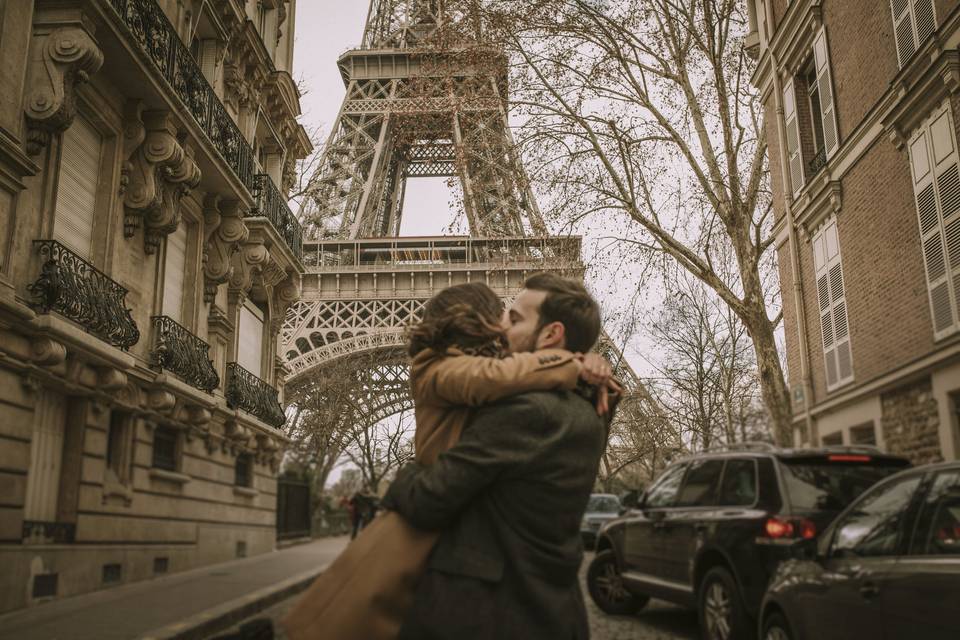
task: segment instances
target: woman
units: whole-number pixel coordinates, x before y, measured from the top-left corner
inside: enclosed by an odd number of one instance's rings
[[[415,454],[418,463],[429,464],[457,442],[473,407],[526,391],[560,388],[573,389],[581,379],[592,383],[607,381],[610,366],[598,356],[583,357],[559,349],[517,354],[502,359],[502,337],[499,322],[503,303],[487,285],[472,283],[446,288],[426,303],[422,321],[410,330],[411,386],[416,415]],[[396,513],[388,512],[374,520],[312,585],[282,624],[291,640],[387,640],[396,637],[438,533],[416,530]]]

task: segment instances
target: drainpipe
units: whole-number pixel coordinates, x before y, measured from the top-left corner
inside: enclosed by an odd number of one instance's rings
[[[800,357],[800,374],[803,387],[803,407],[807,432],[811,445],[817,441],[817,434],[813,432],[815,427],[810,411],[810,401],[813,388],[808,356],[806,321],[803,305],[803,290],[799,256],[799,249],[793,212],[793,196],[787,185],[789,174],[786,157],[783,152],[787,147],[783,100],[783,87],[779,72],[779,61],[770,48],[771,30],[773,12],[770,0],[765,0],[766,23],[768,27],[764,33],[766,50],[770,53],[773,71],[775,107],[780,154],[779,152],[781,174],[783,178],[786,225],[788,230],[788,245],[791,257],[790,264],[793,283],[793,299],[797,321],[797,328]]]

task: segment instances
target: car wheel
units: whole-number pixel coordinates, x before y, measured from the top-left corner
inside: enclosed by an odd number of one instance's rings
[[[763,640],[793,640],[789,628],[785,618],[779,613],[774,613],[765,620],[763,628]]]
[[[597,553],[587,569],[587,586],[591,597],[598,607],[606,613],[616,615],[627,615],[635,613],[642,609],[650,601],[648,597],[636,595],[627,589],[618,568],[614,552],[608,549]]]
[[[698,595],[698,612],[702,636],[706,640],[740,640],[754,636],[755,632],[751,633],[751,626],[745,612],[736,582],[730,572],[725,567],[715,567],[708,571],[700,585]]]

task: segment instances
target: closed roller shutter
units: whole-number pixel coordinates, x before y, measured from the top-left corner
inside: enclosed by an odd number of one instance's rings
[[[185,224],[181,224],[176,231],[167,236],[164,278],[163,314],[172,318],[179,323],[183,325],[183,306],[187,242],[187,230]]]
[[[54,235],[54,239],[64,244],[84,258],[89,260],[92,254],[93,230],[103,142],[102,137],[89,121],[79,114],[62,136],[60,168],[58,178]]]
[[[241,308],[240,312],[239,327],[238,354],[237,362],[241,366],[257,376],[262,378],[262,358],[264,314],[254,303],[248,300]]]

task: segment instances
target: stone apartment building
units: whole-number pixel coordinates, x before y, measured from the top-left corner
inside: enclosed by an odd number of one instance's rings
[[[747,0],[751,27],[746,50],[759,61],[753,80],[763,97],[776,218],[775,227],[781,281],[789,375],[798,444],[873,444],[919,463],[960,457],[960,433],[957,416],[960,399],[960,183],[957,124],[960,113],[960,2],[953,0]]]
[[[277,358],[277,334],[288,306],[300,296],[302,232],[283,195],[292,183],[296,160],[310,152],[310,142],[299,122],[299,94],[291,77],[295,0],[0,0],[0,399],[0,611],[274,549],[276,474],[281,447],[283,363]]]

